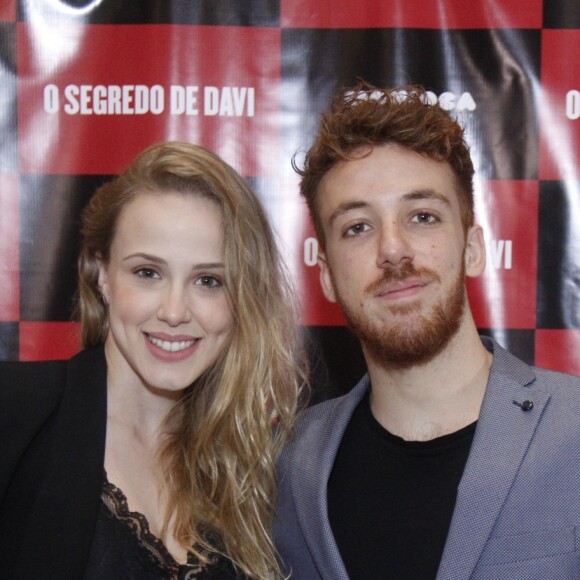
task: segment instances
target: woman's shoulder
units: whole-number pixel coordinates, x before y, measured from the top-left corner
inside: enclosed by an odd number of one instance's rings
[[[44,414],[57,404],[72,373],[74,380],[78,380],[79,375],[84,376],[94,374],[106,367],[103,350],[101,347],[81,351],[70,359],[62,360],[28,361],[0,361],[0,418],[5,413],[23,413],[22,417],[33,417],[39,414]]]
[[[81,351],[70,359],[65,360],[23,361],[0,361],[0,406],[2,401],[25,404],[32,399],[36,407],[41,406],[44,400],[50,400],[55,396],[59,396],[65,387],[67,376],[71,369],[83,371],[96,370],[96,367],[105,366],[102,348],[95,348]]]
[[[22,418],[27,418],[44,413],[55,405],[62,393],[65,383],[67,361],[41,361],[27,362],[1,361],[0,366],[0,419],[4,414],[18,415]]]
[[[6,389],[15,388],[16,390],[40,383],[51,383],[64,376],[68,362],[67,360],[47,360],[45,361],[0,361],[0,389]]]

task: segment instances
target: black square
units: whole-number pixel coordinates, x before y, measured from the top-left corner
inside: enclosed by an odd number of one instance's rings
[[[65,2],[41,2],[29,0],[20,0],[18,7],[18,18],[22,21],[42,20],[86,24],[185,24],[270,27],[279,25],[280,13],[279,0],[192,0],[104,0],[87,9],[87,0],[69,0]]]
[[[543,27],[551,29],[580,29],[580,2],[577,0],[544,0],[543,7]]]
[[[14,361],[19,360],[19,322],[0,322],[0,360],[7,360]]]
[[[533,365],[535,358],[535,330],[507,329],[486,329],[480,328],[478,330],[481,335],[492,337],[498,344],[511,353],[528,364]]]
[[[0,109],[2,113],[0,117],[0,173],[16,172],[18,168],[18,147],[17,142],[18,138],[17,119],[17,93],[15,36],[15,23],[0,23]]]
[[[80,239],[79,230],[81,213],[97,186],[108,178],[93,176],[44,175],[22,175],[21,180],[21,196],[20,219],[21,223],[20,248],[21,294],[21,319],[28,321],[71,321],[77,287],[77,262]]]
[[[538,130],[537,109],[541,30],[492,30],[347,29],[283,29],[282,34],[282,114],[294,122],[283,127],[284,159],[289,159],[298,150],[309,149],[317,130],[320,113],[327,108],[335,91],[343,86],[350,86],[360,78],[380,86],[396,86],[404,84],[419,84],[431,91],[465,127],[479,177],[491,179],[536,179],[538,171]],[[290,172],[288,163],[283,170]]]
[[[547,329],[580,329],[580,257],[575,250],[580,242],[580,233],[577,228],[575,208],[580,201],[579,181],[544,181],[540,183],[538,250],[538,278],[537,327]]]
[[[365,361],[359,341],[348,327],[340,326],[310,326],[303,329],[305,346],[309,355],[312,387],[312,394],[310,403],[313,404],[348,393],[360,380],[367,371]]]

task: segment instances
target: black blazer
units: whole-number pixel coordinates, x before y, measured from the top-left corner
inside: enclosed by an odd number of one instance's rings
[[[94,533],[103,481],[106,426],[106,363],[103,348],[97,348],[82,352],[68,361],[32,362],[25,363],[7,362],[0,363],[0,578],[22,580],[33,578],[72,580],[83,577]]]

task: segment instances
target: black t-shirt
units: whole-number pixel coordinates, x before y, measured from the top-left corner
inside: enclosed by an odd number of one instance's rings
[[[331,527],[338,547],[351,580],[431,580],[436,577],[454,508],[458,487],[472,443],[476,422],[456,432],[426,442],[406,441],[390,433],[381,426],[372,414],[370,407],[369,390],[353,415],[342,440],[328,485],[328,510]]]

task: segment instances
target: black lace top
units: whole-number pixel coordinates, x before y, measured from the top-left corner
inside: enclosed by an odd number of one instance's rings
[[[212,555],[208,564],[203,564],[190,553],[186,564],[177,563],[160,539],[151,533],[147,519],[141,513],[129,511],[127,499],[121,490],[109,482],[105,476],[95,534],[85,575],[85,580],[182,580],[206,580],[213,579],[226,580],[233,579],[240,580],[245,577],[236,572],[230,561],[224,556]]]

